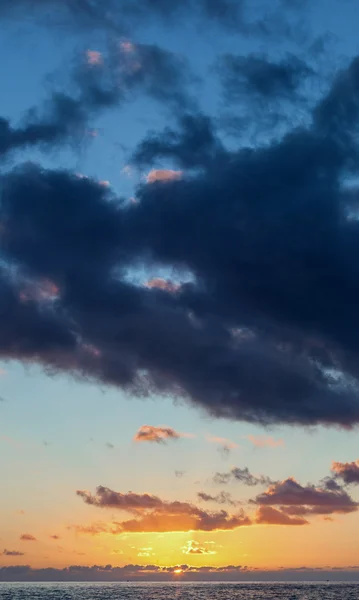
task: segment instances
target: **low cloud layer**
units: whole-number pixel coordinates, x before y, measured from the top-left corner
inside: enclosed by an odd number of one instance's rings
[[[295,569],[262,570],[245,566],[230,565],[222,567],[205,566],[197,567],[184,564],[171,566],[145,565],[130,564],[123,567],[116,567],[111,565],[101,566],[70,566],[63,569],[50,568],[38,569],[33,569],[29,566],[9,566],[0,568],[0,581],[118,581],[200,581],[268,581],[329,581],[354,582],[358,580],[359,566],[335,567],[326,569],[303,567]],[[346,592],[345,587],[341,587],[342,591]],[[301,594],[303,590],[302,583],[300,589]],[[353,591],[351,586],[347,592]]]

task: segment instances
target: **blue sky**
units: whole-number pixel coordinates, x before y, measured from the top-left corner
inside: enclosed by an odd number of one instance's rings
[[[89,376],[81,379],[71,372],[50,373],[33,357],[28,360],[11,360],[11,348],[0,363],[0,447],[4,460],[0,462],[0,477],[4,484],[0,501],[3,526],[1,536],[4,547],[25,554],[21,557],[0,556],[0,565],[25,564],[35,568],[101,563],[122,566],[136,559],[141,565],[152,560],[169,567],[189,558],[183,556],[183,545],[195,534],[185,531],[185,541],[176,541],[181,534],[169,531],[174,541],[162,551],[159,545],[151,555],[141,557],[140,533],[127,534],[130,540],[108,534],[86,537],[74,533],[73,526],[118,518],[116,511],[100,511],[81,502],[75,490],[94,491],[99,484],[121,493],[152,494],[166,501],[198,504],[197,492],[203,490],[216,496],[224,487],[213,482],[213,474],[247,467],[251,473],[266,475],[276,482],[294,478],[303,485],[319,486],[322,479],[330,474],[331,462],[350,463],[357,459],[357,420],[352,430],[341,428],[341,423],[326,425],[287,425],[280,421],[261,426],[241,418],[217,418],[204,409],[205,402],[175,397],[169,392],[150,391],[148,398],[138,399],[127,390]],[[287,38],[247,36],[206,19],[193,23],[189,17],[174,24],[142,23],[126,37],[104,30],[82,30],[75,27],[44,26],[26,15],[26,2],[21,17],[0,20],[0,53],[7,58],[0,63],[0,79],[3,83],[0,113],[14,125],[22,122],[29,108],[42,106],[52,89],[68,89],[71,65],[84,59],[89,49],[107,56],[108,44],[129,39],[134,44],[154,44],[185,58],[197,80],[187,88],[202,112],[218,123],[226,109],[235,114],[237,107],[225,106],[216,65],[219,55],[261,53],[276,61],[289,52],[318,67],[320,73],[307,97],[309,104],[330,88],[335,70],[347,65],[358,51],[356,12],[353,2],[318,1],[300,14],[310,35],[305,45]],[[119,107],[115,106],[89,124],[98,134],[93,138],[85,131],[83,142],[57,147],[23,148],[2,160],[1,175],[29,160],[47,169],[62,169],[100,181],[108,181],[115,195],[128,199],[135,195],[151,167],[124,172],[136,147],[151,130],[159,132],[166,126],[177,127],[176,115],[170,107],[138,93],[138,98]],[[207,543],[206,536],[214,538],[218,548],[214,557],[190,556],[196,566],[215,560],[214,565],[242,564],[245,556],[250,568],[337,567],[345,568],[356,564],[358,514],[336,514],[332,523],[317,517],[307,528],[258,523],[245,529],[244,540],[251,550],[232,557],[233,549],[242,542],[242,530],[199,532],[195,542]],[[162,444],[133,442],[136,432],[143,426],[167,427],[193,436]],[[244,484],[231,482],[226,489],[245,506],[259,492]],[[156,263],[143,274],[136,266],[142,283],[146,277],[175,277],[170,267]],[[246,146],[249,140],[245,133],[229,137],[223,128],[218,137],[230,149]],[[313,40],[330,34],[323,54],[309,53]],[[284,559],[293,535],[297,536],[296,552]],[[59,532],[61,551],[49,542],[49,535]],[[26,545],[19,539],[24,532],[33,535],[37,541]],[[147,532],[143,545],[152,544],[159,531]],[[266,440],[264,447],[257,447],[249,437]],[[177,168],[164,159],[157,167]],[[270,557],[269,542],[278,539]],[[271,144],[273,130],[262,143]],[[213,505],[212,511],[231,508]],[[232,443],[235,447],[223,452],[223,447]],[[114,544],[120,553],[110,555]],[[277,447],[271,447],[271,439],[279,441]],[[308,544],[315,548],[307,557]],[[183,477],[176,477],[175,471],[183,471]],[[260,552],[261,538],[266,552]],[[294,105],[293,123],[298,114]],[[219,443],[209,438],[224,438]]]

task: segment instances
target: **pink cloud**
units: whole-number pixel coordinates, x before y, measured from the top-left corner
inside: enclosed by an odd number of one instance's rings
[[[158,170],[154,169],[149,172],[146,178],[147,183],[151,184],[157,182],[166,182],[179,180],[183,177],[183,172],[179,171],[164,169],[160,169]]]
[[[239,447],[238,444],[226,438],[224,438],[216,436],[206,436],[206,440],[210,443],[217,444],[230,450],[235,449]]]
[[[154,288],[173,293],[177,292],[180,288],[181,286],[180,284],[176,284],[168,280],[166,280],[162,278],[153,278],[145,283],[145,287],[147,287],[150,289]]]
[[[277,439],[277,440],[270,436],[266,436],[264,435],[260,436],[248,435],[247,438],[255,447],[262,448],[267,447],[271,448],[275,448],[283,446],[285,444],[283,439]]]
[[[101,53],[101,52],[96,51],[92,50],[87,50],[86,55],[87,60],[88,64],[95,66],[101,65],[103,62],[103,57]]]

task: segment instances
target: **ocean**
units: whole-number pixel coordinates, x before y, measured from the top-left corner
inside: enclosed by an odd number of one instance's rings
[[[359,600],[359,583],[229,583],[124,583],[119,583],[20,583],[0,583],[0,600]]]

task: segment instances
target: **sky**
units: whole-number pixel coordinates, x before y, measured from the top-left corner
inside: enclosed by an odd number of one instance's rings
[[[1,95],[0,110],[0,460],[0,580],[271,580],[359,579],[359,366],[359,273],[357,257],[359,250],[359,65],[356,1],[142,0],[4,0],[0,8]]]

